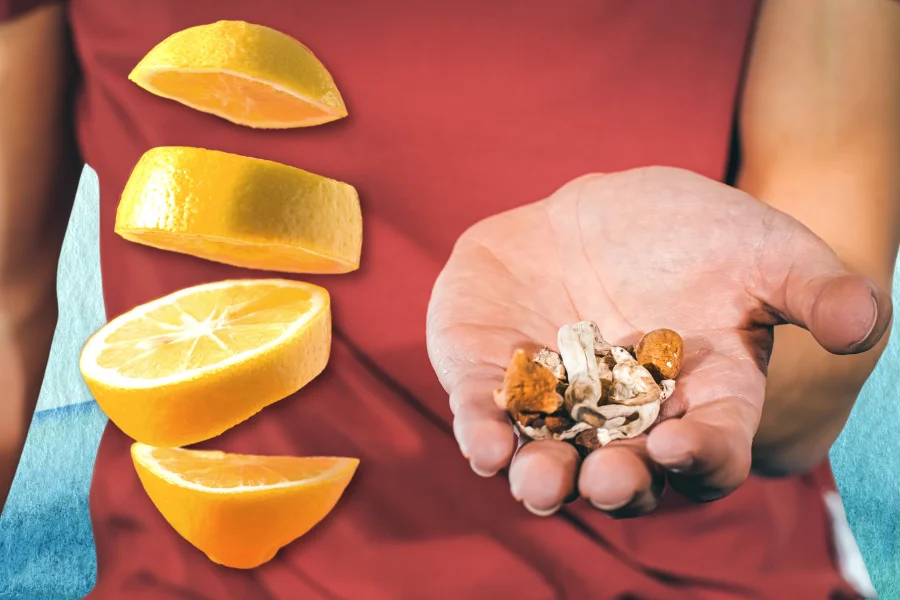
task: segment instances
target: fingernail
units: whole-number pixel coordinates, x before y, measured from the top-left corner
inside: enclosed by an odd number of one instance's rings
[[[490,471],[481,469],[476,466],[474,461],[470,461],[470,465],[473,471],[479,476],[484,478],[488,478],[492,477],[497,474],[498,470]]]
[[[693,466],[694,462],[693,456],[688,455],[686,456],[680,457],[673,460],[659,462],[660,466],[673,473],[678,474],[688,470]]]
[[[558,504],[548,509],[544,510],[537,509],[526,502],[523,502],[523,506],[531,513],[537,516],[541,517],[545,517],[550,516],[557,512],[560,508],[562,504]]]
[[[871,298],[871,305],[872,309],[871,324],[863,337],[849,346],[853,351],[863,344],[868,340],[875,328],[878,322],[878,314],[879,308],[874,294]]]
[[[624,506],[629,503],[630,498],[618,503],[610,504],[603,504],[596,501],[592,499],[588,499],[589,503],[594,507],[602,511],[611,511],[616,510]]]

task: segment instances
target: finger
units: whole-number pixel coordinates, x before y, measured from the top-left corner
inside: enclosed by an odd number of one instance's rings
[[[845,273],[805,281],[789,285],[786,290],[786,307],[791,321],[808,329],[819,344],[826,349],[837,354],[850,354],[868,350],[878,342],[886,331],[891,317],[892,309],[889,295],[881,291],[875,283],[860,275]]]
[[[531,442],[519,449],[512,462],[509,475],[511,493],[531,512],[539,516],[548,516],[554,514],[571,495],[575,487],[575,481],[580,459],[574,447],[567,443],[547,440]]]
[[[647,450],[650,458],[668,471],[668,479],[673,489],[698,502],[711,501],[725,496],[738,487],[749,475],[751,463],[751,446],[753,435],[759,421],[759,411],[749,403],[739,398],[723,398],[700,406],[689,411],[680,419],[671,419],[658,424],[650,433],[647,440]]]
[[[758,267],[760,283],[755,291],[756,296],[787,321],[807,329],[824,349],[839,355],[862,352],[871,348],[882,338],[889,326],[892,312],[891,296],[870,279],[847,269],[827,244],[801,225],[786,215],[775,213],[772,229],[789,229],[792,233],[784,243],[767,242],[763,249]]]
[[[507,413],[499,408],[492,399],[493,390],[500,386],[499,381],[492,379],[474,379],[462,381],[453,387],[450,394],[450,404],[454,414],[453,430],[462,454],[468,459],[473,470],[482,477],[490,477],[509,464],[516,446],[516,435]]]
[[[593,452],[584,460],[580,472],[578,485],[580,493],[595,507],[615,518],[629,518],[649,513],[657,507],[665,485],[664,471],[650,459],[646,446],[646,435],[632,439],[617,441]]]

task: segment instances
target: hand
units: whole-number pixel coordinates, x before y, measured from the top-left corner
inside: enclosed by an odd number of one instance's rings
[[[636,516],[654,509],[667,479],[676,490],[697,501],[719,499],[740,485],[751,469],[751,444],[761,417],[774,324],[792,323],[808,329],[823,348],[841,355],[869,350],[884,335],[891,317],[890,297],[870,280],[845,270],[831,249],[799,222],[737,190],[686,171],[668,168],[646,168],[614,174],[585,176],[570,183],[545,200],[486,219],[472,227],[459,240],[434,289],[427,318],[428,349],[434,367],[450,398],[455,434],[462,451],[478,474],[489,477],[508,465],[511,493],[535,514],[550,515],[577,492],[600,509],[618,517]],[[554,345],[559,326],[582,320],[595,320],[607,341],[620,344],[634,343],[642,333],[658,327],[673,328],[685,338],[685,359],[674,396],[664,404],[660,422],[647,435],[615,442],[590,454],[581,465],[575,449],[560,441],[529,442],[516,451],[516,436],[507,415],[493,404],[492,390],[500,387],[504,370],[514,348]]]

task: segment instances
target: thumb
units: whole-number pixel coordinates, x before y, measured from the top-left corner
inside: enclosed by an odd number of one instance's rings
[[[785,321],[807,329],[824,349],[836,354],[853,354],[869,350],[883,337],[890,324],[892,313],[891,295],[869,278],[849,270],[826,243],[791,217],[779,213],[762,249],[757,270],[760,283],[756,296]],[[779,225],[790,228],[784,236],[779,234]],[[777,238],[785,238],[785,243],[778,243]]]

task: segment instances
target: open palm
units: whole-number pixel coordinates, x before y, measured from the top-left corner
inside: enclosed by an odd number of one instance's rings
[[[490,476],[511,463],[509,475],[513,494],[536,514],[550,514],[576,492],[617,517],[641,514],[655,507],[666,478],[684,494],[702,501],[718,498],[737,487],[751,471],[751,442],[758,426],[765,393],[767,363],[772,343],[772,325],[790,322],[808,328],[823,347],[837,354],[866,351],[884,334],[890,315],[888,298],[869,280],[846,271],[828,246],[798,222],[739,191],[683,170],[650,167],[611,175],[592,175],[573,181],[548,199],[481,221],[462,236],[434,289],[428,315],[428,345],[434,368],[449,393],[459,445],[477,473]],[[685,339],[685,361],[674,396],[663,405],[662,423],[636,439],[617,441],[591,454],[581,466],[575,449],[559,441],[532,442],[516,450],[516,438],[507,416],[494,405],[490,393],[500,385],[504,367],[516,347],[554,346],[559,326],[583,320],[595,320],[607,341],[618,344],[635,343],[644,332],[663,326],[678,331]]]

